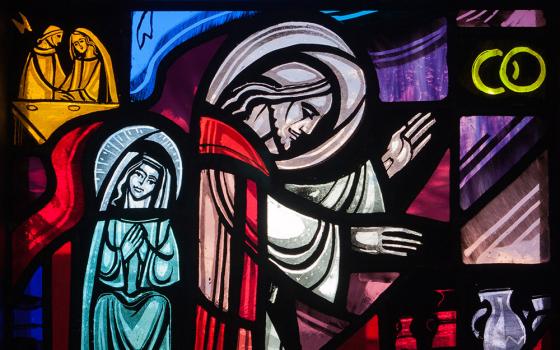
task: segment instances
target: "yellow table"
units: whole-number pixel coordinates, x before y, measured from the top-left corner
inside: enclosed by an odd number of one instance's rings
[[[58,127],[72,119],[89,113],[117,108],[119,104],[105,104],[81,102],[53,101],[15,101],[12,105],[12,112],[17,122],[18,120],[21,124],[39,144],[44,143]]]

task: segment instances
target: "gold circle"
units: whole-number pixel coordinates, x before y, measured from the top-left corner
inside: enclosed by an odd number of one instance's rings
[[[521,93],[525,93],[533,91],[539,88],[542,84],[546,76],[546,66],[542,57],[542,56],[535,51],[527,47],[515,47],[508,52],[503,59],[501,64],[499,73],[502,81],[505,86],[509,89],[515,92]],[[508,62],[512,57],[519,53],[527,53],[535,57],[539,63],[540,69],[539,75],[535,81],[531,84],[522,86],[512,83],[509,79],[506,72]]]
[[[493,88],[486,85],[482,80],[479,74],[479,70],[482,64],[487,60],[493,57],[500,56],[504,55],[502,51],[498,49],[494,49],[490,50],[486,50],[480,53],[476,58],[472,65],[471,74],[474,85],[481,91],[488,94],[493,95],[497,95],[505,92],[505,89],[502,87]]]

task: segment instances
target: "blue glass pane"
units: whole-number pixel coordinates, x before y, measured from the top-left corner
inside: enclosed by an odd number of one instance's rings
[[[137,11],[132,13],[131,69],[130,76],[130,95],[133,100],[144,100],[152,94],[158,67],[162,59],[173,49],[185,41],[213,28],[233,20],[254,13],[246,11]]]
[[[13,318],[14,322],[13,329],[13,336],[21,340],[26,338],[26,342],[39,342],[43,340],[43,302],[42,298],[43,294],[43,270],[40,266],[33,275],[25,288],[24,293],[16,303],[13,310]]]
[[[42,267],[39,267],[30,280],[24,292],[25,295],[30,296],[38,297],[42,297],[42,291],[43,287],[42,283],[43,279],[43,271]]]

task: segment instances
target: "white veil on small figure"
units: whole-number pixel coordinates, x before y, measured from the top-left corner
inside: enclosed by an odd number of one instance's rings
[[[160,162],[146,152],[129,152],[123,161],[127,164],[117,167],[120,173],[115,172],[112,177],[118,179],[114,188],[108,188],[103,197],[109,196],[109,208],[114,207],[125,209],[142,208],[167,209],[169,204],[169,197],[171,190],[171,175],[169,169]],[[128,184],[130,176],[144,164],[149,165],[157,171],[159,175],[157,188],[155,188],[155,200],[152,200],[154,196],[152,195],[142,200],[136,201],[132,198]],[[128,155],[133,156],[128,162]]]
[[[180,193],[183,167],[179,149],[167,134],[151,126],[142,125],[123,128],[110,136],[102,145],[97,155],[94,167],[95,177],[95,188],[97,196],[100,200],[99,212],[105,212],[109,217],[122,216],[129,209],[135,210],[150,209],[160,210],[169,208],[172,200],[176,200]],[[90,349],[90,318],[92,309],[98,259],[104,228],[107,220],[99,220],[96,224],[92,240],[84,281],[82,307],[82,324],[81,339],[82,349]],[[148,164],[159,172],[158,184],[153,193],[139,205],[134,206],[130,205],[128,182],[131,174],[143,164]]]

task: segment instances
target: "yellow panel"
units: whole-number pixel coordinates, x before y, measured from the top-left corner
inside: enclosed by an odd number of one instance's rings
[[[117,108],[118,104],[81,103],[57,101],[52,102],[16,101],[13,105],[12,111],[15,117],[33,137],[39,144],[44,143],[58,127],[70,120],[89,113]]]

